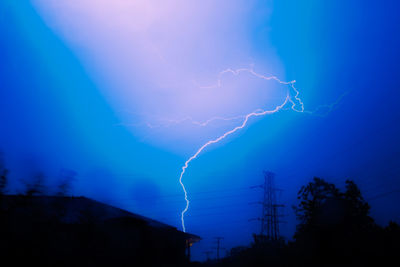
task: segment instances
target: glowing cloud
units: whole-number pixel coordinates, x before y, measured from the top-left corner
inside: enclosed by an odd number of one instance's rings
[[[215,74],[229,66],[247,66],[253,62],[265,73],[274,73],[284,78],[281,64],[271,45],[267,43],[263,44],[263,53],[268,52],[268,59],[259,59],[253,50],[249,36],[253,16],[251,10],[254,3],[247,0],[232,1],[226,0],[218,1],[168,0],[164,1],[148,0],[127,1],[123,0],[110,1],[102,0],[33,0],[36,9],[46,23],[76,55],[99,90],[125,124],[136,122],[157,125],[153,118],[157,116],[164,118],[191,118],[199,122],[215,116],[232,117],[252,111],[254,106],[260,106],[261,103],[253,103],[262,97],[252,89],[235,91],[227,85],[217,90],[199,87],[198,84],[206,84],[216,80]],[[145,140],[158,146],[166,146],[173,151],[177,148],[168,145],[164,139],[159,137]],[[132,128],[132,134],[140,138],[150,135],[146,129]],[[202,132],[193,135],[187,134],[184,138],[188,142],[197,142],[199,135],[204,136]],[[169,133],[172,138],[178,134],[173,128]],[[232,85],[239,86],[240,82],[232,81]],[[264,17],[268,21],[268,11]]]

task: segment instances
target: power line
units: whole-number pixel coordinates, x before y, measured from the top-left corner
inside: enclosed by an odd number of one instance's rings
[[[210,261],[211,257],[210,259],[210,255],[214,252],[210,251],[205,251],[203,252],[206,256],[207,261]]]
[[[225,249],[226,248],[222,248],[220,244],[222,239],[225,239],[222,237],[216,237],[213,239],[216,239],[216,246],[217,244],[216,250],[217,260],[221,259],[220,258],[220,251],[221,249]]]
[[[396,189],[396,190],[389,191],[384,193],[379,194],[367,199],[367,201],[369,201],[381,198],[391,194],[398,193],[400,193],[400,189]]]
[[[227,189],[219,190],[213,190],[207,191],[191,192],[190,194],[191,196],[196,195],[208,194],[225,192],[229,192],[243,190],[248,190],[251,188],[247,187],[240,187],[236,188]],[[158,195],[157,195],[142,197],[138,198],[141,199],[149,199],[168,198],[172,198],[176,197],[181,198],[183,194],[184,193],[180,193],[176,194]],[[134,199],[135,199],[135,196],[132,196],[132,198],[127,197],[123,199],[129,200]]]
[[[249,197],[254,196],[254,194],[246,193],[248,194],[243,194],[227,195],[213,196],[209,197],[195,198],[190,198],[191,201],[202,201],[220,199],[227,199],[243,197]],[[164,203],[180,203],[185,201],[181,199],[180,200],[176,199],[177,200],[169,200],[167,201],[154,198],[156,199],[151,199],[156,202],[162,201]],[[134,199],[134,198],[131,200],[126,199],[128,200],[121,201],[117,199],[116,201],[121,202],[119,203],[126,202],[143,201],[150,200],[147,198],[143,198],[145,199],[140,198]]]

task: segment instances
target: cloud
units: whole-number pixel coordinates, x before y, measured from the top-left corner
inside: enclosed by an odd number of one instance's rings
[[[250,15],[255,1],[197,1],[169,0],[165,1],[145,0],[130,1],[122,0],[111,1],[101,0],[35,0],[34,5],[50,28],[59,35],[79,58],[89,74],[107,100],[120,117],[122,122],[143,121],[155,116],[171,119],[189,116],[202,120],[212,116],[241,114],[245,110],[250,111],[259,108],[259,102],[264,100],[265,94],[255,95],[259,85],[246,83],[246,77],[237,79],[235,84],[216,89],[207,90],[198,86],[213,83],[219,78],[217,73],[227,68],[247,67],[258,59],[252,58],[251,32],[254,26]],[[268,43],[263,49],[272,51],[268,61],[256,66],[261,70],[267,70],[274,74],[281,73],[279,60]],[[132,133],[142,137],[149,129],[141,130],[136,129]]]

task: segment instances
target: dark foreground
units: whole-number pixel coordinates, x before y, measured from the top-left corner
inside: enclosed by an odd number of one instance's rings
[[[5,266],[182,266],[341,266],[399,266],[400,240],[400,226],[393,221],[386,226],[379,226],[369,215],[370,206],[363,198],[357,186],[352,181],[347,181],[345,190],[341,191],[334,185],[316,178],[298,192],[299,204],[294,208],[299,221],[293,241],[287,242],[280,238],[263,235],[254,235],[254,242],[246,247],[233,248],[228,256],[218,261],[209,261],[204,263],[188,262],[188,249],[192,243],[198,241],[199,237],[181,232],[170,226],[85,198],[55,197],[28,195],[0,195],[0,257]]]

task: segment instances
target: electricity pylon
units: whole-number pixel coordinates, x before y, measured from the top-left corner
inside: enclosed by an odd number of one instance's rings
[[[264,172],[264,184],[262,185],[251,187],[254,188],[263,188],[263,201],[257,203],[262,205],[261,217],[255,219],[261,221],[261,227],[259,237],[260,240],[264,240],[277,241],[280,237],[279,226],[280,222],[278,218],[284,216],[279,212],[279,208],[285,207],[283,204],[278,204],[277,202],[276,191],[280,190],[274,187],[274,178],[275,174],[271,172]]]

